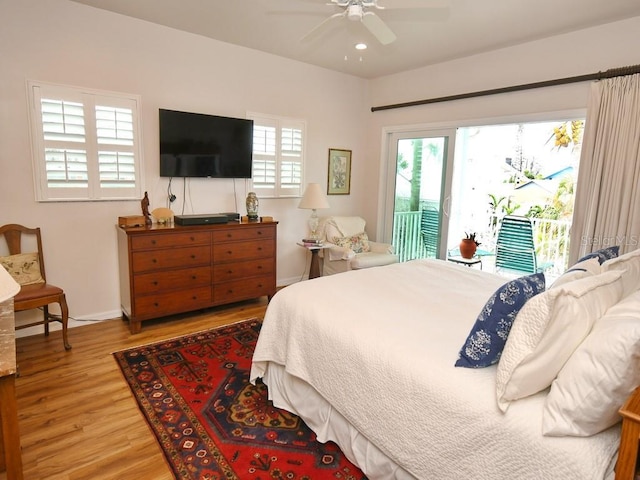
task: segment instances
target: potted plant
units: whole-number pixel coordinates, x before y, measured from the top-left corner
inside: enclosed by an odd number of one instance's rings
[[[475,255],[477,248],[480,244],[476,239],[476,232],[466,233],[465,231],[465,238],[462,239],[459,247],[461,256],[466,259],[471,259]]]

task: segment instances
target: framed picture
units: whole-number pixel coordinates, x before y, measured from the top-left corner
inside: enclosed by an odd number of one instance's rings
[[[327,194],[330,195],[350,194],[351,159],[352,154],[352,150],[336,149],[329,149],[328,168],[328,181]]]

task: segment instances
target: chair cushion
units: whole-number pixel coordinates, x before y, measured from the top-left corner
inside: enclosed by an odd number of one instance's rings
[[[329,239],[329,242],[341,247],[347,248],[351,249],[354,253],[359,253],[368,252],[371,250],[366,232],[361,232],[355,235],[340,237],[334,237]]]
[[[14,279],[18,283],[21,285],[29,285],[33,284],[44,283],[41,273],[38,254],[34,252],[35,253],[24,253],[1,257],[0,258],[0,263]]]
[[[14,296],[14,303],[17,304],[24,302],[31,301],[43,297],[51,297],[60,295],[64,293],[62,289],[54,285],[43,283],[35,284],[23,285],[20,291]]]
[[[358,254],[352,259],[350,265],[352,270],[367,268],[371,267],[388,265],[398,262],[398,257],[392,254],[384,253],[367,252]]]
[[[329,227],[327,231],[327,237],[330,238],[333,236],[348,236],[355,235],[366,230],[365,229],[366,222],[363,218],[356,216],[335,216],[329,218],[327,221],[327,227]]]

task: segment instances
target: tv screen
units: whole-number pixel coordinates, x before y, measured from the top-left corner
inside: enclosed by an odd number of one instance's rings
[[[159,114],[160,158],[160,177],[201,177],[224,178],[251,178],[252,168],[253,123],[252,120],[160,109]]]

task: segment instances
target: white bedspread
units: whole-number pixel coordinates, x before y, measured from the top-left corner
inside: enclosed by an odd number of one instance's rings
[[[454,367],[458,352],[485,301],[506,279],[476,270],[437,260],[420,260],[406,263],[350,272],[292,285],[280,291],[269,304],[253,359],[251,381],[263,377],[269,361],[285,366],[286,372],[307,382],[363,435],[403,469],[420,479],[604,479],[617,449],[620,428],[614,427],[591,438],[544,438],[540,432],[544,393],[513,403],[505,415],[497,409],[495,394],[495,367],[474,370]],[[376,478],[376,472],[364,472],[371,478]]]

